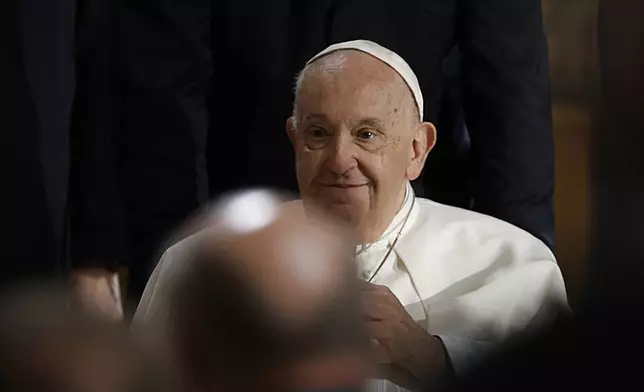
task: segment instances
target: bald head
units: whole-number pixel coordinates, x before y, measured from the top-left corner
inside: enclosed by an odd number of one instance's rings
[[[313,209],[304,210],[299,202],[280,204],[279,198],[261,191],[248,200],[249,194],[236,195],[217,205],[211,213],[211,227],[201,232],[198,245],[185,276],[179,286],[172,309],[175,318],[174,335],[184,364],[198,384],[210,383],[217,375],[231,378],[254,375],[258,377],[271,369],[336,350],[355,349],[362,344],[360,325],[359,304],[355,283],[355,272],[352,260],[355,248],[343,226]],[[255,211],[254,216],[243,217],[240,205]]]
[[[304,210],[302,204],[298,202],[271,205],[269,201],[256,197],[256,202],[261,204],[255,209],[246,201],[242,203],[255,216],[246,218],[240,216],[243,212],[233,206],[249,195],[239,195],[234,199],[220,205],[215,212],[216,220],[209,235],[207,230],[202,252],[207,264],[222,263],[215,268],[230,269],[230,273],[237,276],[270,312],[272,318],[267,320],[281,328],[297,327],[313,318],[321,305],[333,300],[337,292],[355,275],[349,271],[353,265],[349,257],[353,256],[354,249],[347,230],[337,222],[314,209]]]

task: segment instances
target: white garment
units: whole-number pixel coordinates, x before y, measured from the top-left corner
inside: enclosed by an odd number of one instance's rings
[[[549,321],[554,311],[567,305],[564,282],[554,256],[545,244],[528,233],[510,224],[488,216],[415,197],[409,184],[406,198],[396,217],[379,241],[358,250],[357,260],[359,272],[366,281],[377,268],[402,226],[400,239],[371,282],[389,287],[414,319],[431,333],[441,338],[457,373],[463,372],[481,354],[515,334]],[[149,281],[134,319],[134,328],[145,328],[146,333],[163,330],[167,316],[166,303],[172,280],[190,241],[186,239],[167,250]],[[399,391],[404,390],[386,381],[372,381],[369,387],[369,391]],[[411,209],[408,221],[403,226],[403,220]]]

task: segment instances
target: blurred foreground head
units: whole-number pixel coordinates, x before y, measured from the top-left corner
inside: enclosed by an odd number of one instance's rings
[[[51,287],[26,287],[6,292],[0,300],[0,390],[7,392],[143,392],[161,391],[152,384],[159,380],[159,373],[153,374],[146,357],[128,337],[125,328],[119,325],[107,324],[102,320],[84,312],[72,293],[65,289]],[[162,381],[159,385],[168,385]]]
[[[317,389],[362,386],[364,369],[363,350],[366,346],[362,331],[360,306],[352,257],[355,253],[355,244],[341,225],[316,210],[304,210],[299,202],[283,203],[281,197],[266,191],[253,191],[234,195],[217,204],[209,215],[210,227],[200,232],[195,252],[187,266],[171,305],[172,320],[171,333],[174,346],[178,349],[179,361],[192,390],[203,391],[229,390],[246,391],[260,390],[264,391]]]

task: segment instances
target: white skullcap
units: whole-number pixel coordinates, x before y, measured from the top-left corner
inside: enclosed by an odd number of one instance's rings
[[[331,45],[310,59],[307,63],[308,65],[320,58],[337,51],[344,50],[357,50],[368,54],[380,60],[388,65],[396,71],[403,79],[410,89],[414,97],[419,114],[421,123],[423,120],[423,97],[417,77],[407,62],[400,56],[396,53],[374,42],[366,40],[354,40]]]

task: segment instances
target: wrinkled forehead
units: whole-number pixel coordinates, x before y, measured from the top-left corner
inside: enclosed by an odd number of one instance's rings
[[[391,80],[395,78],[404,83],[404,81],[397,71],[383,61],[372,55],[359,50],[351,49],[344,49],[329,53],[313,61],[306,66],[306,70],[314,72],[316,71],[327,72],[341,72],[366,73],[375,76],[383,76],[387,79]]]
[[[296,99],[296,111],[298,115],[305,116],[311,112],[320,112],[341,110],[347,117],[379,117],[393,114],[400,115],[406,111],[415,112],[415,101],[409,88],[401,76],[387,64],[368,54],[354,50],[343,50],[331,53],[315,61],[307,66],[300,79]],[[328,115],[331,113],[314,113]]]

